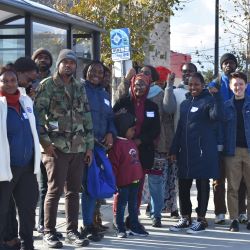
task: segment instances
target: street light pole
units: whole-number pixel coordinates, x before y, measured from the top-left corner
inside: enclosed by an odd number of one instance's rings
[[[214,76],[217,77],[218,75],[219,56],[219,0],[215,0],[215,40],[214,57]]]

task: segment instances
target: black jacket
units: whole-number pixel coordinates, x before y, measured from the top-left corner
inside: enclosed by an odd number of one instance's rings
[[[143,169],[150,169],[153,167],[154,157],[154,142],[160,134],[160,121],[158,109],[157,105],[146,98],[145,102],[144,117],[144,121],[142,126],[140,135],[138,137],[142,143],[138,146],[140,159]],[[134,103],[130,97],[124,97],[117,101],[113,108],[115,114],[122,109],[126,109],[130,113],[135,115]]]

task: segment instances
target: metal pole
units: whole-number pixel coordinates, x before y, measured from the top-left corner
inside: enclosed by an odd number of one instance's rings
[[[215,41],[214,58],[214,76],[217,77],[218,75],[219,56],[219,0],[215,0]]]
[[[248,28],[247,33],[248,31],[247,38],[246,54],[246,72],[248,80],[249,82],[250,78],[250,72],[249,68],[250,60],[250,19],[248,22]],[[250,13],[250,0],[248,0],[248,13]]]

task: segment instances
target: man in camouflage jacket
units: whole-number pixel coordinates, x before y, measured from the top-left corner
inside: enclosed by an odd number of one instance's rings
[[[77,59],[75,54],[72,50],[64,49],[59,54],[56,64],[57,69],[53,76],[46,79],[42,82],[35,100],[35,106],[39,117],[41,129],[40,132],[40,142],[44,151],[42,159],[45,166],[48,178],[48,191],[46,195],[44,209],[45,207],[44,237],[44,241],[49,248],[60,248],[64,245],[58,238],[55,229],[58,205],[61,194],[65,189],[65,202],[67,225],[67,242],[80,246],[86,245],[86,239],[82,239],[80,235],[77,231],[78,225],[79,199],[79,194],[85,163],[90,163],[92,159],[92,151],[94,143],[93,136],[93,130],[91,115],[87,98],[84,88],[73,76],[74,72],[75,74]]]

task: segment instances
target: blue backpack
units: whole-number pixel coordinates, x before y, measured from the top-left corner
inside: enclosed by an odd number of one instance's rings
[[[87,190],[89,195],[94,198],[98,199],[109,198],[113,196],[113,195],[116,191],[116,183],[111,163],[107,157],[104,149],[98,146],[94,146],[94,156],[91,164],[88,168],[87,175]]]

